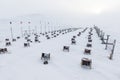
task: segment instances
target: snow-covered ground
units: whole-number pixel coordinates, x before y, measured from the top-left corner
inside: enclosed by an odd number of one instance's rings
[[[120,64],[119,43],[117,43],[114,55],[113,60],[109,60],[108,58],[110,54],[110,50],[105,50],[105,45],[101,44],[101,40],[98,37],[94,29],[92,39],[93,39],[92,46],[91,51],[92,49],[91,55],[86,55],[84,54],[84,50],[86,47],[87,41],[87,37],[89,30],[89,29],[84,33],[81,34],[81,36],[76,38],[77,44],[75,45],[71,45],[71,38],[76,35],[84,29],[79,29],[79,30],[65,34],[66,35],[61,35],[56,38],[53,38],[49,40],[47,40],[42,36],[40,39],[41,43],[34,43],[36,42],[31,43],[30,47],[26,48],[25,49],[23,45],[25,41],[23,38],[19,39],[15,42],[12,42],[12,46],[8,46],[8,53],[4,54],[0,54],[0,80],[120,80]],[[6,47],[5,44],[4,38],[9,37],[10,39],[10,26],[8,24],[7,27],[3,27],[3,25],[0,26],[1,30],[1,34],[0,45],[1,48]],[[81,67],[81,59],[84,58],[84,57],[92,60],[92,69],[88,69],[84,68]],[[50,63],[46,65],[45,66],[41,60],[41,54],[44,53],[51,53],[51,58],[49,62]],[[20,25],[18,25],[16,24],[17,29],[13,28],[16,32],[18,28],[18,32],[19,31],[14,37],[18,37],[16,36],[19,35],[21,36],[20,31]],[[63,46],[70,46],[70,52],[63,52]],[[9,26],[9,30],[8,27]]]

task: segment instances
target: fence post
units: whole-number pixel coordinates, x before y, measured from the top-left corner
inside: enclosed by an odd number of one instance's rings
[[[114,40],[113,46],[113,50],[112,48],[111,53],[109,59],[112,60],[113,58],[114,51],[116,43],[116,40]]]
[[[103,32],[101,37],[102,43],[103,44],[105,44],[104,37],[105,33]]]
[[[108,42],[110,35],[107,35],[106,44],[105,42],[106,45],[105,50],[107,50],[108,44]]]

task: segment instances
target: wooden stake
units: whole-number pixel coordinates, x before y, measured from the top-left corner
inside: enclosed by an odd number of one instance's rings
[[[108,44],[108,42],[110,35],[107,35],[106,44],[105,50],[107,50]]]
[[[114,51],[116,43],[116,40],[114,40],[113,46],[113,50],[112,48],[111,53],[109,59],[112,60],[113,58]]]

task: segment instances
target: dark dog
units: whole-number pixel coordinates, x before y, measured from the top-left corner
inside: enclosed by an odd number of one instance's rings
[[[63,51],[65,51],[69,52],[69,46],[64,46],[63,49]]]
[[[72,40],[71,44],[76,44],[76,41],[74,40]]]
[[[88,42],[92,42],[92,39],[89,39]]]
[[[5,41],[9,41],[8,37],[6,40],[5,38]]]
[[[92,44],[87,44],[86,46],[88,47],[92,47]]]
[[[15,40],[17,39],[12,39],[13,42],[17,41]]]
[[[0,53],[4,53],[8,52],[7,48],[0,48]]]
[[[30,43],[24,43],[24,47],[30,47]]]
[[[91,50],[87,49],[85,49],[84,52],[84,54],[91,54]]]
[[[10,46],[11,44],[11,42],[6,42],[6,46]]]

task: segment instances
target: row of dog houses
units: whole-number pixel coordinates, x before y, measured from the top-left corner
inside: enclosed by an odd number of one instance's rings
[[[69,29],[54,30],[56,31],[42,33],[38,34],[34,34],[34,36],[33,34],[35,42],[38,42],[38,40],[40,44],[40,42],[39,37],[42,36],[43,36],[48,40],[54,38],[55,38],[60,35],[63,35],[77,30],[80,28],[68,28]],[[50,59],[50,53],[42,53],[41,56],[41,60],[43,63],[44,64],[48,64]],[[27,40],[25,44],[24,42],[24,47],[30,47],[30,43],[34,42],[30,39],[30,36],[32,35],[27,35],[25,38],[25,40]]]
[[[30,35],[24,36],[23,38],[27,41],[24,43],[24,47],[30,47],[30,43],[35,42],[41,43],[40,42],[39,37],[42,36],[46,37],[46,39],[49,39],[47,40],[54,38],[58,37],[57,36],[66,34],[71,32],[74,31],[78,30],[80,28],[68,28],[66,29],[61,29],[53,31],[49,32],[51,31],[48,32],[36,34],[35,32],[33,35],[34,36],[34,40],[33,42],[30,38],[30,36],[32,36],[32,34]],[[12,40],[11,40],[8,38],[5,39],[5,44],[6,48],[0,48],[0,54],[5,53],[9,52],[8,51],[7,47],[8,47],[12,45],[12,42],[15,42],[22,37],[19,36],[15,37],[17,38],[12,38]]]
[[[65,30],[58,30],[58,31],[53,31],[53,32],[51,32],[51,35],[49,35],[49,37],[48,37],[48,34],[46,34],[47,39],[53,38],[59,36],[60,34],[63,35],[72,32],[72,31],[75,31],[78,30],[78,28],[74,28],[74,29],[65,29]],[[49,61],[50,60],[50,53],[42,53],[42,55],[41,55],[41,59],[43,61],[43,64],[48,64]],[[51,37],[50,37],[51,36]]]
[[[25,41],[24,46],[25,47],[30,47],[30,43],[35,42],[41,43],[39,42],[42,42],[38,39],[42,36],[44,36],[47,40],[58,37],[59,35],[63,35],[71,32],[74,31],[78,30],[80,28],[69,28],[67,29],[55,30],[56,31],[42,33],[38,34],[34,34],[33,37],[34,35],[34,40],[33,42],[30,38],[31,35],[29,35],[25,36],[26,43]]]
[[[76,38],[78,37],[88,29],[91,31],[89,31],[87,37],[88,35],[87,41],[88,41],[86,45],[86,48],[84,50],[84,54],[91,55],[92,40],[93,30],[94,29],[95,29],[96,32],[101,39],[102,40],[104,40],[103,35],[103,33],[100,33],[100,29],[99,28],[95,26],[94,28],[89,28],[85,28],[83,31],[79,32],[78,32],[77,36],[73,36],[71,39],[71,45],[76,45]],[[39,37],[43,36],[48,40],[54,38],[58,37],[57,36],[66,34],[71,32],[74,31],[78,30],[80,28],[70,28],[66,29],[57,30],[49,32],[48,32],[36,34],[37,33],[33,34],[34,38],[34,42],[37,42],[40,43]],[[81,61],[81,65],[82,67],[86,67],[91,69],[92,65],[92,60],[88,58],[82,58]],[[50,59],[50,53],[42,53],[41,56],[41,60],[43,63],[44,64],[48,64],[48,63]],[[24,36],[24,39],[27,41],[24,43],[24,47],[30,47],[30,43],[31,43],[33,42],[30,38],[31,35],[26,35],[28,36]],[[108,40],[105,41],[107,42],[103,41],[101,42],[108,45],[110,44],[113,45],[113,49],[111,55],[113,55],[115,44],[115,40],[114,43],[108,43]],[[6,53],[8,52],[7,48],[0,48],[0,54],[2,53]],[[68,52],[70,51],[70,47],[68,46],[63,46],[63,51]],[[6,46],[10,46],[11,44],[10,40],[6,38],[5,40],[6,42]],[[17,39],[20,39],[20,37],[16,37],[18,38],[11,41],[15,42]]]
[[[94,28],[89,28],[90,31],[88,32],[88,38],[87,39],[88,39],[88,43],[86,44],[86,48],[85,47],[84,54],[91,55],[91,48],[92,48],[92,35],[94,34],[92,32],[93,32],[93,29],[95,29],[96,30],[95,26]],[[92,68],[92,60],[88,58],[85,58],[85,57],[81,59],[81,67],[88,68],[90,69]],[[47,53],[42,53],[41,58],[42,61],[43,61],[44,64],[48,64],[48,61],[50,60],[50,53],[47,54]],[[76,37],[80,37],[81,34],[84,33],[88,28],[86,28],[82,31],[77,34],[77,36],[74,36],[71,38],[71,45],[76,45]],[[70,51],[70,47],[69,46],[63,46],[63,50],[64,52],[69,52]],[[96,32],[98,32],[96,31]],[[115,45],[114,45],[115,46]]]
[[[92,46],[92,38],[93,32],[92,34],[93,28],[90,28],[90,30],[88,34],[88,44],[87,42],[86,47],[84,51],[84,54],[91,55],[91,49],[90,49]],[[82,58],[81,62],[81,66],[84,67],[90,68],[91,70],[92,66],[92,60],[88,58]]]
[[[92,35],[93,35],[92,30],[94,29],[90,28],[90,31],[88,36],[88,42],[86,46],[87,48],[85,48],[85,50],[84,50],[84,54],[87,54],[90,55],[91,54],[91,50],[90,49],[92,47],[91,41],[92,42]],[[91,69],[91,65],[92,65],[92,60],[88,58],[83,58],[81,59],[81,66],[84,67]],[[71,45],[76,45],[76,39],[77,37],[80,37],[81,34],[84,33],[88,28],[85,28],[84,30],[78,33],[77,36],[74,36],[71,38]],[[63,46],[63,51],[68,52],[70,51],[70,47],[69,46]],[[88,48],[88,49],[87,49]]]
[[[31,35],[32,37],[32,34],[24,36],[24,39],[27,41],[24,43],[24,47],[29,47],[30,45],[30,43],[35,42],[41,43],[40,42],[39,37],[42,36],[43,36],[47,39],[51,39],[57,37],[57,36],[66,34],[70,32],[78,30],[80,28],[70,28],[66,29],[62,29],[53,31],[49,32],[51,31],[47,32],[38,34],[36,33],[33,34],[34,38],[34,40],[33,42],[30,38]],[[12,44],[12,42],[16,42],[18,38],[19,39],[22,37],[17,36],[19,37],[14,38],[11,40],[7,38],[5,40],[5,45],[7,46],[11,46]]]
[[[95,29],[96,32],[100,38],[102,42],[102,44],[105,44],[106,45],[105,49],[107,49],[108,45],[112,45],[113,46],[111,51],[109,59],[112,59],[113,57],[114,50],[115,48],[116,41],[115,39],[113,43],[110,43],[109,40],[109,36],[111,35],[107,35],[107,39],[105,39],[103,34],[105,34],[100,30],[101,29],[95,26],[94,27],[94,28],[90,28],[90,30],[88,36],[88,43],[86,45],[87,48],[85,48],[84,53],[85,54],[90,55],[91,53],[91,49],[90,49],[92,46],[92,42],[91,44],[92,40],[92,38],[93,32],[92,34],[93,29]],[[82,67],[86,67],[91,69],[92,61],[91,59],[87,58],[82,58],[81,61],[81,65]],[[74,37],[71,39],[71,44],[75,44],[74,45],[76,44],[76,39],[75,41],[76,36],[72,36]],[[64,46],[63,49],[63,51],[68,51],[69,53],[69,46]],[[79,36],[82,34],[79,32],[78,35]],[[87,27],[86,29],[88,29]]]
[[[60,30],[51,32],[50,31],[51,35],[62,34],[63,35],[70,32],[78,30],[77,28],[75,29],[71,30],[73,29]],[[48,64],[48,63],[50,59],[50,53],[42,53],[41,58],[41,59],[43,62],[43,64]],[[80,61],[82,61],[81,64],[81,65],[86,66],[90,68],[91,68],[91,65],[92,61],[91,60],[87,58],[84,58]],[[74,44],[76,44],[76,40],[75,40],[78,35],[78,37],[82,34],[80,33],[84,33],[87,29],[86,27],[85,29],[77,34],[77,36],[73,36],[72,40],[71,38],[71,42],[72,46]],[[30,35],[29,35],[26,37],[25,38],[28,42],[28,43],[24,43],[24,47],[30,47],[30,42],[29,42],[30,40],[29,39]],[[0,51],[0,53],[4,53],[8,52],[7,48],[1,48]],[[5,39],[6,43],[6,46],[10,46],[11,44],[10,40],[9,39]],[[69,46],[64,46],[63,49],[63,51],[68,51],[69,53]],[[37,38],[40,37],[40,35],[34,34],[35,35],[35,39],[39,39]],[[46,34],[41,34],[46,37],[47,34],[48,36],[48,33],[44,33]],[[87,43],[87,47],[90,47],[92,45],[88,44]],[[85,53],[88,53],[88,50],[87,52],[85,48]],[[20,37],[18,38],[17,36],[17,39],[20,39]],[[90,35],[89,38],[91,41]],[[11,41],[15,41],[17,40],[13,40]],[[59,33],[56,33],[57,32]]]
[[[107,36],[107,39],[106,39],[103,37],[103,33],[100,33],[99,30],[101,30],[97,27],[94,27],[94,28],[90,28],[90,31],[88,33],[88,44],[87,42],[86,47],[84,51],[84,54],[91,55],[92,42],[92,38],[93,32],[92,34],[93,29],[95,29],[96,32],[102,41],[102,43],[103,44],[105,44],[106,46],[105,50],[108,46],[107,45],[112,45],[113,46],[111,52],[109,59],[112,59],[114,51],[116,41],[115,39],[113,43],[109,43],[108,40],[109,40],[109,36]],[[81,61],[81,65],[82,67],[86,67],[91,69],[92,64],[92,60],[88,58],[82,58]],[[75,46],[76,43],[76,39],[75,41],[76,36],[73,36],[71,39],[71,44],[73,45],[74,44]],[[69,46],[63,46],[63,51],[68,51],[69,53]],[[76,35],[79,36],[80,36],[82,32],[80,32]],[[102,40],[106,40],[107,41],[104,41]],[[88,29],[88,28],[87,27],[87,29]]]

